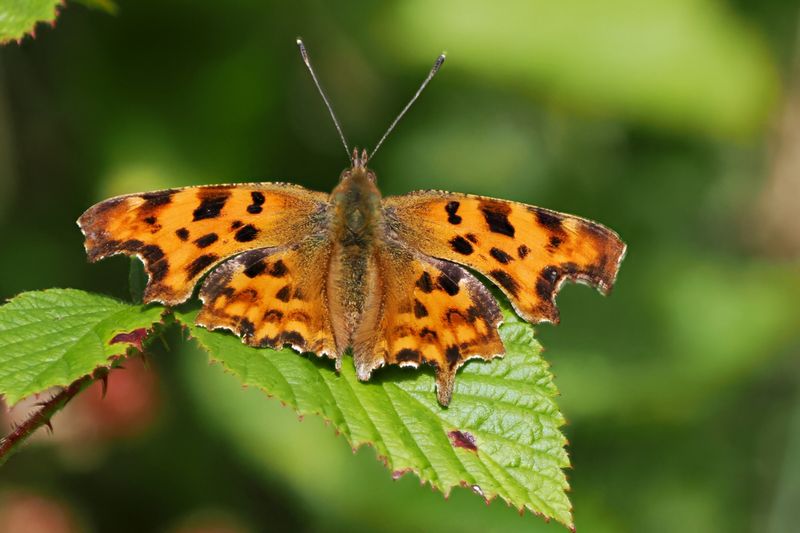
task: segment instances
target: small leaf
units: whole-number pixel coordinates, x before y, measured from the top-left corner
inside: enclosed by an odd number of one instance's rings
[[[23,398],[55,386],[65,386],[101,367],[110,365],[114,357],[124,355],[130,346],[140,347],[143,335],[160,322],[163,308],[129,305],[114,299],[71,289],[52,289],[43,291],[21,293],[0,308],[0,392],[10,406]]]
[[[0,45],[13,40],[19,41],[27,34],[33,35],[37,24],[41,22],[54,24],[58,9],[62,4],[62,0],[3,0],[0,4]]]
[[[332,361],[309,355],[301,356],[289,349],[277,350],[249,348],[233,335],[208,331],[194,325],[195,312],[175,314],[214,362],[218,362],[249,386],[256,386],[295,409],[301,415],[318,414],[333,424],[354,449],[366,444],[372,445],[395,477],[411,471],[447,495],[453,486],[469,487],[488,501],[498,496],[513,506],[556,519],[572,529],[571,505],[566,494],[568,486],[563,470],[570,465],[565,449],[566,440],[559,428],[565,421],[553,400],[557,392],[531,327],[508,312],[500,330],[507,352],[505,358],[487,362],[472,361],[458,374],[453,400],[447,409],[437,403],[432,372],[394,367],[381,369],[366,383],[357,381],[351,358],[346,357],[339,375],[332,369]]]

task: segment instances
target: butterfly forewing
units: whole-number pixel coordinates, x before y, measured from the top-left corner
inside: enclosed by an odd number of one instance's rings
[[[149,279],[144,296],[145,302],[156,301],[172,305],[188,300],[197,281],[216,264],[230,256],[251,249],[297,242],[325,227],[327,195],[289,184],[257,183],[192,187],[121,196],[96,204],[81,216],[78,223],[86,238],[86,249],[90,260],[94,261],[116,254],[136,255],[143,260]]]
[[[577,217],[519,203],[485,197],[437,191],[420,191],[403,196],[385,198],[384,205],[388,230],[404,241],[412,244],[423,253],[469,266],[483,274],[504,291],[517,311],[527,320],[534,323],[543,321],[558,322],[559,316],[554,297],[565,279],[587,283],[606,293],[614,283],[626,247],[615,233],[602,225]]]

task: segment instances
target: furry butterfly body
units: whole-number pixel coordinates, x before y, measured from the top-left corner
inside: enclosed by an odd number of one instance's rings
[[[366,167],[367,155],[354,152],[351,167],[343,172],[338,186],[328,195],[290,184],[260,183],[192,187],[122,196],[106,200],[88,209],[78,220],[92,262],[116,254],[136,255],[144,262],[149,278],[143,300],[175,305],[188,300],[201,277],[206,276],[198,293],[204,305],[196,321],[207,329],[230,329],[251,346],[278,348],[288,345],[296,350],[334,358],[338,367],[346,351],[351,348],[359,379],[367,380],[375,369],[386,364],[414,366],[425,363],[435,367],[439,403],[450,403],[456,371],[470,358],[490,359],[505,353],[497,329],[502,317],[497,302],[487,288],[464,266],[481,273],[503,291],[519,315],[530,322],[559,321],[554,298],[564,280],[584,282],[606,293],[613,284],[626,247],[613,231],[585,219],[519,203],[484,197],[438,191],[420,191],[397,197],[381,198],[374,173]]]

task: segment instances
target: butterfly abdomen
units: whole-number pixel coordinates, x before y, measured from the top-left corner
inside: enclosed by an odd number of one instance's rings
[[[376,244],[381,238],[382,226],[381,196],[374,182],[374,175],[363,167],[346,170],[340,183],[331,194],[333,213],[331,224],[332,251],[327,293],[331,308],[332,322],[337,348],[340,354],[353,343],[353,334],[357,325],[371,316],[371,303],[380,293],[379,273],[375,262]]]

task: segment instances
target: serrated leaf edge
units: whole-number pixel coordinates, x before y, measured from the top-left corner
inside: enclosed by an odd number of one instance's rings
[[[45,19],[41,19],[34,21],[33,25],[28,29],[23,31],[19,36],[10,36],[4,39],[0,39],[0,46],[8,44],[12,42],[16,42],[16,44],[21,45],[24,39],[29,36],[34,40],[36,37],[36,29],[41,24],[48,24],[54,28],[60,11],[66,7],[65,0],[58,0],[53,5],[53,11],[51,16]]]
[[[385,444],[364,440],[356,442],[352,437],[346,418],[331,392],[332,403],[336,408],[342,425],[347,431],[342,431],[337,427],[333,417],[325,413],[320,409],[305,410],[301,407],[294,397],[296,407],[290,405],[262,386],[252,385],[271,399],[277,399],[283,407],[291,408],[298,416],[301,421],[307,415],[319,416],[326,424],[330,424],[334,430],[335,435],[341,435],[347,442],[353,453],[366,446],[371,448],[375,451],[376,459],[384,465],[395,479],[407,473],[411,473],[418,477],[422,486],[429,484],[431,488],[441,493],[445,499],[449,498],[453,488],[458,487],[468,489],[477,494],[488,504],[499,498],[506,503],[508,507],[514,508],[522,515],[526,510],[548,522],[553,519],[561,523],[571,531],[575,532],[572,501],[567,499],[569,507],[566,511],[570,521],[564,522],[558,519],[554,511],[550,516],[536,509],[527,503],[521,506],[513,505],[507,498],[495,491],[485,494],[482,488],[468,480],[461,479],[457,484],[447,484],[435,481],[431,476],[426,476],[418,467],[405,467],[395,470],[388,454],[380,452],[379,447],[386,448]],[[185,322],[182,318],[176,315],[175,320],[186,333],[187,339],[193,342],[208,355],[210,364],[218,364],[224,372],[232,375],[241,381],[241,377],[232,369],[222,361],[213,356],[210,349],[203,344],[201,340],[192,334],[192,329],[195,324]],[[500,326],[515,329],[514,335],[519,335],[521,330],[530,325],[515,321]],[[367,414],[366,418],[372,426],[375,434],[381,435],[368,411],[359,400],[359,408]],[[453,452],[457,460],[463,464],[458,454],[462,453],[469,454],[474,453],[448,446]],[[529,493],[525,487],[521,487],[524,492],[530,495],[526,499],[534,499],[542,504],[541,499],[534,493]],[[287,382],[278,368],[274,367],[277,374],[282,376],[292,395],[294,395],[292,383]],[[549,362],[541,358],[545,372],[552,378]],[[497,479],[495,475],[496,469],[491,469],[481,461],[484,468],[493,478]],[[559,467],[562,471],[572,466],[565,452],[566,464]],[[350,380],[345,379],[349,389],[354,397],[358,400],[356,393],[353,389]],[[418,447],[419,455],[425,458],[429,465],[434,468],[426,454]],[[525,331],[525,335],[530,336],[539,348],[543,349],[532,333]],[[570,492],[571,488],[565,474],[565,484],[563,488],[564,492]],[[556,422],[559,429],[565,425],[567,421],[562,417]],[[568,443],[566,437],[559,431],[563,439],[562,450]],[[408,391],[395,387],[412,398],[419,403]],[[319,374],[329,391],[331,391],[322,373]],[[547,505],[541,505],[542,509],[553,510]],[[242,383],[243,388],[248,388],[250,384]],[[395,408],[393,413],[401,417]],[[392,383],[383,383],[383,389],[387,385]],[[557,396],[555,390],[551,396]]]

